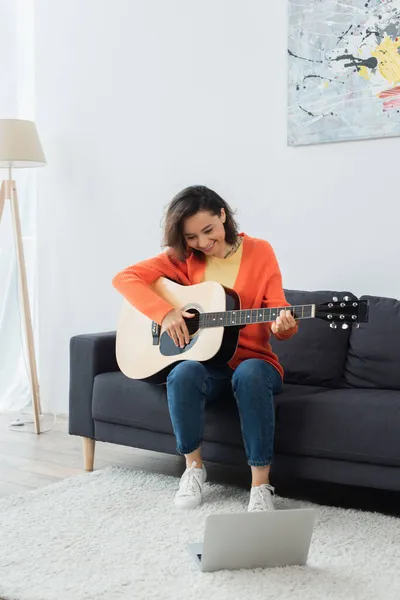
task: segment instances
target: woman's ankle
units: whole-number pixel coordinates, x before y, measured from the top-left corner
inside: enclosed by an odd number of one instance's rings
[[[200,448],[187,455],[185,455],[186,463],[186,468],[190,468],[195,461],[196,464],[196,468],[202,468],[203,464],[202,457],[201,458]]]
[[[263,467],[251,467],[252,475],[252,487],[257,487],[264,484],[270,484],[270,465]]]

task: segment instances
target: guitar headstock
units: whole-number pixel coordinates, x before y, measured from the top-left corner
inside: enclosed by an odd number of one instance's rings
[[[367,300],[352,299],[348,296],[344,296],[342,300],[338,300],[337,296],[333,297],[331,302],[327,302],[322,304],[316,305],[315,310],[315,317],[328,321],[331,328],[336,329],[339,325],[343,329],[348,329],[350,325],[354,325],[358,328],[360,323],[364,323],[368,322],[368,314],[369,304]]]

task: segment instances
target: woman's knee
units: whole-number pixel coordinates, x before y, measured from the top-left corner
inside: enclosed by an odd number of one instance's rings
[[[255,389],[264,389],[267,387],[273,387],[277,372],[273,365],[261,359],[248,359],[239,364],[234,373],[232,382],[234,391],[239,386],[251,387]]]
[[[189,384],[203,383],[206,378],[206,369],[202,363],[195,361],[183,361],[172,369],[167,378],[167,385],[176,384],[182,385]]]

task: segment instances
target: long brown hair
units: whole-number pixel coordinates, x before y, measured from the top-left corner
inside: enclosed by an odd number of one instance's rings
[[[217,193],[205,186],[190,186],[181,191],[175,196],[167,207],[164,224],[164,235],[163,246],[171,248],[175,253],[178,259],[183,261],[189,256],[191,252],[201,255],[201,253],[189,248],[185,240],[183,232],[184,220],[196,214],[200,211],[207,211],[214,215],[221,215],[221,209],[224,209],[226,214],[226,220],[224,224],[225,232],[225,238],[227,243],[233,245],[237,238],[239,230],[232,210],[226,201],[221,198]]]

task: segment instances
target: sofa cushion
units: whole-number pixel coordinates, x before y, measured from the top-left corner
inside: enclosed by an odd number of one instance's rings
[[[287,454],[330,458],[335,459],[400,467],[400,392],[387,390],[353,389],[340,390],[328,390],[315,394],[306,394],[296,397],[287,397],[283,394],[277,397],[276,451]]]
[[[272,336],[271,343],[273,351],[277,354],[285,372],[285,382],[293,384],[302,384],[333,387],[341,386],[349,338],[349,330],[338,329],[334,330],[330,328],[328,322],[320,319],[300,320],[298,333],[289,340],[281,341]],[[352,299],[356,297],[349,292],[317,291],[313,292],[303,291],[285,290],[287,300],[291,305],[312,304],[329,303],[335,295],[340,299],[347,295]]]
[[[159,386],[130,379],[118,371],[97,375],[94,383],[92,413],[94,420],[123,425],[173,435],[173,431],[169,415],[165,386]],[[229,396],[207,406],[206,413],[204,435],[204,440],[234,445],[242,445],[242,439],[237,407],[233,397]],[[283,393],[275,397],[276,403],[281,396],[294,399],[305,394],[311,395],[325,389],[317,387],[286,385]]]
[[[276,409],[276,424],[275,451],[283,454],[321,457],[400,467],[400,392],[388,390],[352,389],[328,390],[323,387],[285,384],[283,392],[275,397]],[[159,386],[129,379],[119,372],[99,374],[94,383],[92,412],[94,420],[123,425],[173,435],[167,402],[165,386]],[[241,429],[236,405],[233,397],[226,397],[206,408],[204,440],[238,446],[242,445]]]
[[[127,377],[119,371],[100,374],[95,377],[93,389],[92,416],[94,420],[140,428],[163,433],[172,433],[165,391],[165,386],[157,385],[134,380]]]
[[[360,325],[360,329],[353,329],[350,336],[348,354],[344,374],[344,381],[351,386],[363,388],[395,389],[400,391],[400,301],[391,298],[364,296],[360,299],[369,300],[369,318],[368,323]]]
[[[97,376],[94,383],[93,396],[93,419],[162,433],[173,434],[172,424],[170,419],[165,386],[152,384],[133,380],[126,377],[121,373],[106,373]],[[207,407],[204,439],[230,444],[241,444],[240,425],[234,399],[228,397]]]

